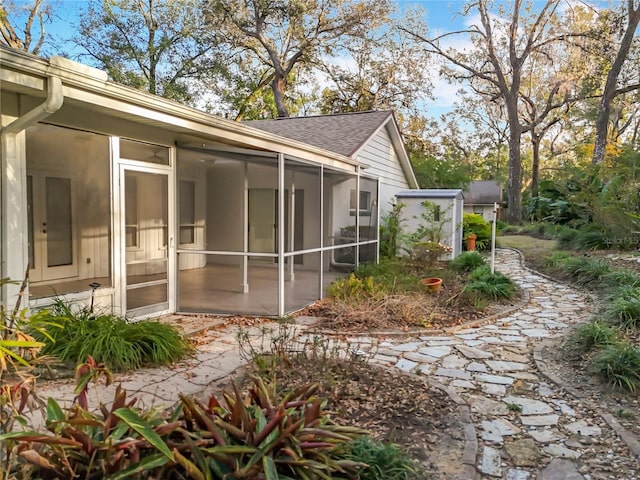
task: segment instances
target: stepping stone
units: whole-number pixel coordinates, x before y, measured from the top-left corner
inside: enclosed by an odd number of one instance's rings
[[[535,338],[539,338],[546,337],[550,336],[550,334],[547,330],[541,329],[524,329],[523,331],[522,329],[522,334],[528,337]]]
[[[482,458],[480,468],[481,472],[487,475],[495,477],[501,477],[502,475],[501,460],[500,453],[497,449],[490,447],[485,446],[483,450]]]
[[[505,385],[494,384],[488,383],[481,383],[480,385],[483,392],[484,393],[501,397],[506,394],[506,389]]]
[[[451,386],[459,388],[470,389],[476,389],[477,387],[474,383],[464,380],[460,380],[458,379],[451,382],[450,385]]]
[[[402,358],[396,363],[395,367],[403,371],[408,372],[414,369],[418,364],[418,363],[413,361]]]
[[[485,363],[493,370],[497,372],[523,371],[527,370],[530,367],[526,364],[506,361],[496,360],[486,360]]]
[[[562,438],[558,432],[548,429],[543,430],[529,430],[527,433],[537,442],[543,444],[558,440]]]
[[[485,343],[485,342],[481,340],[465,340],[465,344],[471,347],[473,347],[486,344]]]
[[[504,419],[499,418],[489,421],[482,421],[481,425],[483,429],[483,438],[485,433],[492,436],[499,437],[501,442],[503,436],[508,436],[513,435],[518,433],[522,430],[508,421]]]
[[[380,354],[376,354],[373,358],[374,361],[385,363],[391,363],[395,364],[398,360],[397,357],[393,356],[386,355]]]
[[[461,357],[457,355],[450,355],[443,358],[441,364],[443,368],[451,368],[458,369],[464,367],[468,362],[468,360]]]
[[[524,397],[508,396],[501,399],[507,404],[514,404],[518,405],[522,408],[521,415],[536,415],[545,414],[553,412],[553,408],[547,404],[541,401]]]
[[[507,443],[505,443],[505,449],[511,459],[513,465],[518,466],[526,466],[530,467],[538,465],[541,454],[533,439],[527,438]]]
[[[403,356],[404,358],[420,363],[433,363],[438,361],[437,358],[432,356],[423,354],[416,352],[406,352]]]
[[[509,385],[513,384],[514,380],[513,378],[509,377],[495,375],[485,374],[479,374],[475,377],[477,381],[481,382],[499,384],[505,385]]]
[[[597,436],[601,435],[601,428],[597,426],[588,425],[587,422],[583,420],[579,420],[579,421],[565,425],[564,424],[564,428],[575,434],[586,436]]]
[[[559,415],[529,415],[527,416],[521,416],[521,421],[523,425],[530,426],[546,426],[557,425],[559,419]]]
[[[478,349],[463,345],[456,345],[455,348],[462,354],[466,357],[470,359],[482,359],[493,358],[493,353]]]
[[[555,395],[555,391],[547,385],[545,384],[541,384],[538,389],[539,394],[546,397]]]
[[[559,444],[551,444],[545,447],[544,446],[544,451],[550,455],[557,458],[561,458],[576,459],[580,457],[581,453],[571,449]]]
[[[472,372],[485,372],[483,373],[489,372],[487,368],[484,364],[476,362],[471,362],[470,364],[466,366],[466,370]]]
[[[471,395],[468,401],[472,412],[476,413],[480,413],[488,415],[506,415],[508,412],[507,406],[501,402],[493,400],[483,396]]]
[[[471,340],[476,339],[479,335],[480,334],[474,333],[456,333],[455,336],[465,340]]]
[[[536,375],[529,372],[506,372],[505,375],[512,377],[515,379],[524,380],[534,382],[538,382],[540,378]]]
[[[403,352],[408,352],[417,350],[417,349],[423,345],[423,342],[411,342],[409,343],[405,343],[392,346],[388,347],[392,350]]]
[[[563,414],[574,417],[576,414],[575,410],[564,401],[560,400],[551,400],[551,404],[552,403],[558,406]]]
[[[510,350],[504,350],[498,353],[501,360],[513,362],[523,363],[525,364],[530,363],[530,358],[527,356],[509,351]]]
[[[529,480],[530,478],[530,473],[524,470],[514,469],[509,469],[506,475],[505,480]]]
[[[439,346],[435,347],[424,347],[419,349],[418,352],[422,354],[437,358],[443,357],[451,353],[451,347],[447,346]]]
[[[471,376],[468,372],[461,370],[450,368],[438,368],[435,373],[436,376],[440,376],[465,380],[471,380]]]
[[[539,480],[584,480],[584,476],[579,473],[578,472],[573,462],[569,460],[557,459],[553,459],[540,473]]]

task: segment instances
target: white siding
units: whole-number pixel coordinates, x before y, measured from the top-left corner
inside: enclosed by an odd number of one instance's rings
[[[401,190],[410,188],[389,134],[386,128],[383,128],[367,142],[365,146],[358,152],[356,159],[369,167],[365,171],[367,175],[380,177],[381,183],[380,190],[380,205],[383,213],[390,210],[390,204],[394,199],[395,194]]]

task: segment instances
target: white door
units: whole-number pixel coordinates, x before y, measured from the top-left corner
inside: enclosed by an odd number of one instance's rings
[[[120,176],[120,191],[124,197],[122,202],[124,215],[121,217],[122,247],[125,252],[125,301],[127,314],[134,316],[146,315],[169,310],[170,282],[173,278],[169,258],[170,244],[173,240],[171,233],[169,205],[170,174],[165,170],[157,171],[151,168],[136,168],[122,165]]]
[[[276,203],[275,199],[276,191],[273,189],[259,189],[249,189],[248,212],[248,247],[250,252],[263,253],[276,253]],[[266,257],[252,257],[253,260],[260,260],[272,263],[274,259]]]
[[[75,237],[74,212],[73,180],[70,175],[37,171],[33,171],[27,174],[29,254],[29,274],[31,281],[56,280],[78,276],[77,248]]]

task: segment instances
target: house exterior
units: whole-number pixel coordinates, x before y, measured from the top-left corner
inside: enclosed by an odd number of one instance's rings
[[[429,202],[436,207],[436,218],[432,225],[436,224],[441,226],[440,238],[439,242],[452,248],[452,252],[441,259],[448,260],[455,258],[462,252],[463,230],[462,220],[465,197],[461,189],[417,189],[401,191],[396,194],[397,202],[405,205],[402,211],[403,226],[407,233],[414,233],[424,221],[421,217],[425,210],[423,202]]]
[[[491,180],[487,181],[471,181],[465,193],[464,213],[472,213],[482,215],[485,220],[491,222],[493,221],[494,203],[502,204],[502,187],[497,181]]]
[[[0,277],[21,280],[28,274],[29,280],[23,306],[45,306],[57,295],[77,304],[89,304],[93,294],[96,306],[134,317],[180,312],[238,313],[282,316],[323,297],[325,287],[342,271],[362,261],[376,261],[380,200],[399,179],[388,179],[363,161],[375,134],[370,137],[355,156],[216,117],[109,81],[104,72],[56,56],[46,60],[0,46],[0,120],[2,145]],[[10,283],[0,290],[2,304],[13,305],[20,288]],[[386,157],[389,163],[400,162],[395,144]],[[413,174],[401,164],[408,188],[414,186]]]

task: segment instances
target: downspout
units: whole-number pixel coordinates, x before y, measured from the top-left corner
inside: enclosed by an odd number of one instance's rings
[[[35,123],[45,118],[59,110],[62,106],[64,98],[62,87],[62,81],[57,77],[53,76],[49,76],[47,80],[47,97],[44,102],[35,107],[25,114],[18,118],[2,129],[2,133],[18,133]]]
[[[58,111],[62,106],[64,98],[61,78],[49,75],[46,82],[47,97],[43,102],[23,115],[17,118],[4,127],[0,127],[0,135],[2,155],[2,172],[0,184],[0,218],[1,232],[0,268],[2,278],[22,279],[28,267],[24,250],[27,236],[26,187],[26,157],[24,153],[25,149],[23,145],[18,146],[17,135],[30,126]],[[12,284],[2,285],[0,296],[0,303],[6,305],[19,293],[19,287]],[[22,251],[22,255],[15,255],[17,251]],[[15,226],[11,232],[9,225]],[[9,257],[9,251],[14,253]]]

